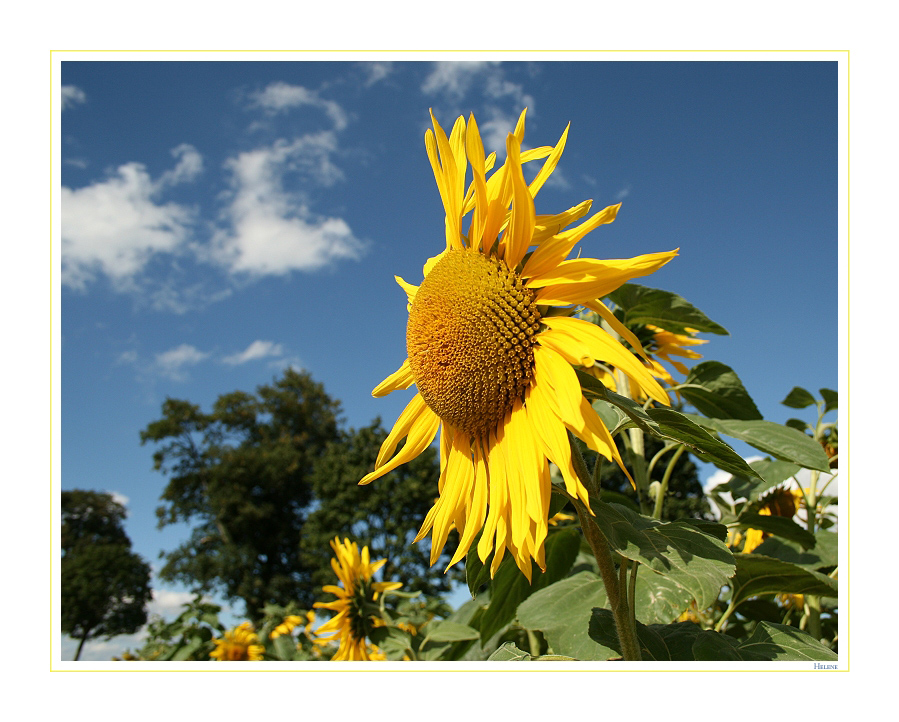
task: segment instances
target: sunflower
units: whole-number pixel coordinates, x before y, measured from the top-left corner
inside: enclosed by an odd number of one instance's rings
[[[264,652],[264,647],[258,643],[258,637],[250,622],[243,622],[232,630],[226,631],[223,639],[213,639],[216,647],[209,656],[214,659],[221,661],[262,661]]]
[[[366,640],[369,634],[376,626],[378,607],[374,603],[382,592],[395,590],[403,585],[398,582],[372,582],[372,576],[387,562],[385,558],[371,564],[368,546],[363,546],[360,553],[358,545],[346,539],[341,543],[337,537],[330,543],[336,557],[331,559],[331,564],[342,586],[326,585],[322,588],[324,592],[333,594],[338,598],[331,602],[317,602],[312,606],[337,612],[336,616],[315,630],[319,635],[334,633],[329,637],[322,637],[315,641],[320,645],[339,639],[339,649],[332,659],[336,661],[367,661],[384,658],[376,648],[370,652]]]
[[[560,467],[568,494],[587,504],[588,493],[574,471],[568,432],[575,434],[592,449],[625,468],[609,432],[582,393],[574,368],[590,368],[600,359],[624,371],[635,388],[667,406],[667,395],[646,367],[619,342],[594,324],[572,317],[581,305],[595,312],[642,354],[638,341],[599,299],[629,280],[652,273],[674,257],[676,250],[620,260],[566,259],[586,233],[614,220],[621,204],[607,207],[572,228],[567,227],[589,213],[591,200],[554,215],[535,215],[534,198],[554,170],[566,143],[568,127],[555,146],[522,151],[526,111],[522,112],[514,132],[507,135],[505,163],[493,173],[495,153],[486,158],[475,117],[457,119],[448,138],[432,114],[433,129],[426,132],[425,145],[445,211],[446,249],[425,263],[419,287],[396,276],[408,299],[407,360],[372,391],[376,397],[415,385],[418,389],[382,445],[374,469],[359,482],[365,485],[419,455],[440,432],[440,496],[425,518],[416,542],[432,530],[431,565],[437,561],[453,524],[461,538],[449,567],[465,557],[478,532],[484,529],[476,549],[483,563],[493,551],[490,569],[494,575],[507,548],[521,571],[530,579],[532,558],[542,569],[551,487],[549,461]],[[522,164],[546,158],[530,184],[525,181]],[[471,181],[466,190],[467,167],[471,165]],[[471,213],[466,234],[462,220]]]
[[[758,514],[765,516],[775,516],[791,518],[798,512],[804,493],[799,489],[790,490],[784,487],[778,487],[773,490],[762,499]],[[746,533],[742,553],[749,553],[759,546],[770,535],[762,530],[749,528]]]

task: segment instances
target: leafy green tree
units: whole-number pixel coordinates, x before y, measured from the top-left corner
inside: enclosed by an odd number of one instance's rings
[[[147,620],[146,604],[151,599],[150,566],[131,550],[131,543],[121,525],[126,511],[109,494],[82,490],[62,492],[61,631],[80,641],[74,659],[78,660],[87,640],[102,637],[109,637],[136,632]]]
[[[370,485],[358,486],[359,479],[373,469],[380,446],[387,434],[378,418],[367,427],[342,433],[339,440],[330,444],[316,466],[312,479],[316,503],[304,527],[301,543],[304,562],[314,569],[312,580],[315,587],[334,583],[334,574],[329,562],[333,555],[328,543],[336,536],[345,537],[369,547],[372,559],[387,558],[383,571],[384,579],[402,582],[406,591],[419,591],[430,596],[448,591],[452,580],[462,579],[464,565],[456,565],[445,576],[442,572],[455,552],[458,538],[453,533],[434,567],[430,566],[430,537],[413,545],[413,539],[437,496],[439,469],[436,451],[432,448]]]
[[[201,591],[221,590],[231,601],[243,600],[248,618],[257,618],[267,603],[286,605],[292,601],[308,606],[313,602],[310,580],[312,569],[301,559],[299,542],[312,492],[310,477],[315,462],[330,442],[338,441],[338,405],[308,373],[288,369],[280,379],[257,388],[256,394],[237,391],[219,396],[209,414],[185,400],[167,399],[162,406],[163,418],[149,424],[141,434],[141,441],[161,444],[154,454],[154,467],[170,476],[157,512],[160,527],[177,522],[196,523],[191,538],[167,556],[159,577],[184,583]]]

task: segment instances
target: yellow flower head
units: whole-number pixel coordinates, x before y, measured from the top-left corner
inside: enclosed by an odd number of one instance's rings
[[[464,557],[478,532],[484,529],[477,550],[482,562],[494,551],[491,573],[495,573],[507,548],[520,568],[530,579],[532,558],[543,568],[550,490],[549,461],[560,467],[568,493],[586,502],[588,493],[575,474],[567,432],[577,435],[591,448],[623,466],[611,436],[583,394],[574,369],[603,360],[625,372],[634,387],[664,405],[668,397],[649,370],[621,344],[594,324],[571,317],[580,305],[595,311],[637,349],[640,344],[599,299],[629,280],[652,273],[674,257],[676,250],[620,260],[566,259],[586,233],[614,220],[620,205],[609,206],[568,230],[563,230],[590,212],[590,200],[555,215],[536,215],[533,199],[556,167],[567,139],[567,127],[556,146],[522,151],[526,112],[522,112],[514,132],[506,138],[506,162],[494,172],[495,153],[486,158],[475,118],[458,118],[448,138],[432,114],[434,130],[427,130],[424,142],[445,210],[446,249],[425,263],[419,287],[396,277],[408,297],[407,360],[372,392],[377,397],[416,384],[417,391],[381,447],[374,470],[359,482],[367,484],[420,454],[441,430],[439,498],[424,520],[416,542],[432,530],[431,564],[437,561],[453,524],[462,538],[450,566]],[[530,184],[525,181],[522,164],[547,159]],[[465,187],[469,164],[472,181]]]
[[[798,512],[804,493],[798,489],[790,490],[785,487],[777,487],[761,499],[761,506],[758,510],[759,515],[791,518]],[[745,541],[742,552],[749,553],[759,546],[769,534],[757,529],[748,529],[745,536]]]
[[[316,630],[319,635],[334,633],[330,636],[315,640],[317,644],[325,644],[339,639],[339,647],[333,661],[367,661],[377,658],[369,651],[366,638],[376,625],[377,608],[374,604],[380,594],[400,588],[402,584],[398,582],[373,582],[372,577],[386,562],[385,558],[371,564],[368,547],[364,546],[360,552],[358,545],[346,539],[342,543],[337,537],[330,543],[336,557],[331,559],[331,564],[342,586],[326,585],[322,588],[324,592],[333,594],[338,598],[331,602],[317,602],[312,606],[338,612],[335,616]]]
[[[219,661],[262,661],[264,652],[264,647],[258,643],[258,637],[249,622],[244,622],[233,629],[225,632],[224,638],[213,640],[217,648],[210,653],[210,657]]]
[[[291,634],[294,628],[301,624],[303,620],[299,615],[289,615],[284,618],[282,623],[274,628],[270,634],[270,639],[275,639],[280,636]]]

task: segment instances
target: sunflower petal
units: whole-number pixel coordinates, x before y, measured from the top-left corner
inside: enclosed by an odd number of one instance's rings
[[[409,388],[414,382],[414,378],[407,358],[398,370],[393,373],[383,380],[372,392],[372,397],[383,397],[396,390],[403,390]]]

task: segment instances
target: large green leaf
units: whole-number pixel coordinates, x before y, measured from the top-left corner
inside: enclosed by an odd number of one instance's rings
[[[699,424],[695,422],[695,417],[678,412],[668,408],[653,408],[647,410],[647,414],[655,423],[658,430],[657,435],[685,444],[702,461],[713,464],[720,469],[734,474],[752,477],[757,473],[728,445],[710,434]]]
[[[762,415],[737,375],[730,367],[717,361],[705,361],[691,368],[683,384],[678,387],[683,397],[702,413],[712,418],[735,419],[763,419]]]
[[[646,624],[666,624],[676,619],[687,607],[692,599],[692,594],[671,578],[656,573],[641,564],[638,568],[635,592],[635,615],[638,620]]]
[[[487,640],[513,619],[520,603],[534,592],[547,586],[567,575],[573,564],[580,548],[580,531],[574,527],[556,530],[548,535],[545,544],[546,572],[542,573],[534,564],[531,582],[522,574],[510,556],[504,559],[498,569],[491,585],[491,601],[481,617],[479,626],[482,642]]]
[[[732,602],[734,606],[751,597],[766,594],[788,593],[797,594],[809,594],[828,597],[837,597],[838,589],[836,581],[825,575],[781,560],[753,553],[754,554],[736,554],[736,572],[731,583],[733,591]]]
[[[691,420],[707,429],[738,439],[778,459],[796,464],[806,468],[829,472],[829,459],[820,444],[810,437],[794,428],[768,421],[756,420],[713,419],[693,415],[688,415]]]
[[[613,649],[595,642],[588,634],[588,628],[593,608],[607,605],[607,596],[602,582],[596,574],[584,571],[559,581],[533,594],[519,606],[517,613],[518,622],[525,628],[542,632],[552,652],[581,660],[605,660],[619,655]]]
[[[796,628],[763,621],[758,624],[749,639],[742,643],[729,635],[703,629],[697,624],[686,622],[664,625],[644,625],[637,621],[636,629],[643,661],[738,661],[833,660],[838,659],[833,652],[809,635]],[[594,609],[590,623],[590,637],[598,643],[606,645],[620,653],[620,649],[611,612],[605,609]]]
[[[411,638],[409,633],[394,627],[378,627],[373,629],[369,636],[372,643],[378,646],[385,655],[388,660],[401,660],[411,646]]]
[[[742,649],[760,655],[767,659],[782,661],[834,661],[838,659],[837,655],[831,650],[808,634],[794,627],[767,622],[760,622],[749,639],[741,645]]]
[[[683,334],[689,329],[721,335],[729,335],[725,328],[711,320],[702,312],[679,295],[666,291],[629,283],[623,285],[607,297],[622,310],[624,324],[630,325],[655,325],[670,331]]]
[[[422,646],[426,643],[437,643],[463,641],[477,639],[479,636],[479,632],[468,625],[445,621],[435,622],[427,625],[425,638],[422,642]]]
[[[663,523],[635,513],[624,507],[599,501],[593,505],[597,523],[611,546],[623,556],[640,562],[653,571],[667,577],[688,592],[701,608],[709,606],[718,596],[721,587],[734,574],[733,554],[719,538],[703,532],[697,526],[681,521]]]
[[[753,511],[744,511],[738,519],[738,523],[742,529],[757,529],[770,534],[774,534],[783,538],[800,543],[806,549],[813,547],[815,543],[815,536],[792,519],[773,515],[763,515]]]
[[[836,567],[838,563],[838,533],[820,529],[815,535],[816,543],[812,549],[804,549],[799,543],[773,537],[766,539],[760,546],[753,550],[753,554],[758,554],[779,559],[807,569],[815,570]]]

